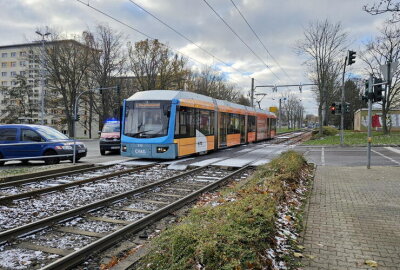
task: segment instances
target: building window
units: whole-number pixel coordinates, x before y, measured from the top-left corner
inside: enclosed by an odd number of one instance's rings
[[[16,52],[11,52],[11,57],[16,57]]]
[[[23,57],[27,56],[26,55],[26,53],[27,52],[24,51],[20,52],[20,56]]]
[[[25,67],[26,65],[26,61],[20,61],[20,65],[21,67]]]
[[[16,67],[16,62],[11,62],[11,67]]]
[[[20,71],[20,75],[23,76],[25,76],[26,72],[24,71]]]
[[[17,75],[15,71],[13,71],[10,73],[11,77],[16,77],[16,75]]]
[[[2,53],[2,58],[5,58],[9,55],[7,53]]]
[[[7,72],[3,72],[1,73],[2,77],[6,77],[7,76]]]
[[[1,85],[3,86],[7,86],[8,81],[7,83],[7,81],[2,81]]]
[[[6,68],[7,67],[7,63],[6,62],[2,62],[2,68]]]

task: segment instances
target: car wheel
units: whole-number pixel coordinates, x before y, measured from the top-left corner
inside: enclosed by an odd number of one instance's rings
[[[0,161],[0,166],[3,166],[5,162],[6,161]],[[0,159],[3,159],[3,156],[0,152]]]
[[[106,151],[104,150],[100,150],[101,155],[105,155]]]
[[[48,158],[45,158],[45,164],[48,165],[58,164],[60,161],[60,159],[56,157],[52,157]],[[48,151],[46,151],[44,155],[46,156],[50,156],[58,154],[54,151],[50,150]]]

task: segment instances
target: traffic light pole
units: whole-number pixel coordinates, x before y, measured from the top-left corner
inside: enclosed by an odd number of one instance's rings
[[[347,64],[347,59],[348,61],[347,55],[345,58],[343,71],[342,78],[342,82],[341,101],[342,106],[341,113],[341,119],[340,130],[341,128],[340,137],[340,145],[343,146],[344,146],[344,123],[345,105],[345,72]]]
[[[367,169],[370,169],[371,161],[371,154],[372,134],[372,98],[368,98],[368,137],[367,142],[368,140],[367,155]],[[374,84],[373,76],[371,73],[370,75],[368,87],[369,96],[371,96],[371,95],[373,91],[373,82]]]

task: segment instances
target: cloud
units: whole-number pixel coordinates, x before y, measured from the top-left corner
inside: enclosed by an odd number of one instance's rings
[[[203,1],[176,0],[172,1],[156,0],[132,0],[151,12],[156,16],[209,52],[213,57],[201,50],[160,23],[128,0],[82,0],[101,10],[175,49],[203,63],[192,62],[196,65],[215,65],[222,71],[227,73],[227,77],[241,89],[246,92],[250,87],[252,77],[256,78],[256,84],[282,84],[308,82],[307,69],[303,64],[304,58],[297,56],[293,49],[297,41],[303,38],[304,29],[313,21],[327,19],[335,23],[340,21],[350,37],[352,48],[361,48],[363,40],[376,34],[377,28],[386,20],[385,16],[372,16],[361,10],[365,0],[336,0],[309,0],[305,1],[291,0],[284,1],[248,0],[233,0],[276,61],[272,59],[248,27],[230,1],[206,0],[213,7],[259,57],[255,56],[228,28]],[[126,34],[132,42],[147,38],[76,1],[67,0],[15,0],[2,5],[0,16],[1,45],[20,43],[38,38],[34,33],[37,27],[50,26],[71,34],[77,34],[100,23],[106,23],[113,28]],[[305,89],[301,95],[308,112],[316,113],[316,103],[311,91]],[[269,93],[263,100],[262,106],[266,107],[276,103],[276,94],[271,93],[270,89],[262,89]],[[258,57],[262,58],[270,69],[260,62]],[[356,62],[355,71],[360,64]],[[224,65],[218,58],[229,65]],[[293,93],[299,90],[293,88]]]

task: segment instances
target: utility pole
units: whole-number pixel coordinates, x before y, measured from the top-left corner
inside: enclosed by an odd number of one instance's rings
[[[44,109],[44,67],[44,63],[45,43],[45,37],[51,34],[50,32],[46,31],[46,33],[42,34],[39,30],[35,32],[35,33],[41,36],[41,43],[42,43],[40,60],[41,64],[41,68],[40,72],[41,76],[40,83],[41,93],[40,91],[41,105],[41,125],[44,125],[44,114],[45,116]]]
[[[367,143],[368,141],[367,154],[367,169],[370,169],[371,159],[371,153],[372,133],[372,100],[371,95],[372,97],[373,89],[374,79],[372,74],[370,74],[368,86],[368,132],[368,136]]]
[[[343,70],[342,79],[341,100],[342,108],[341,113],[340,132],[340,145],[343,146],[344,144],[344,123],[345,105],[345,73],[347,62],[347,57],[346,55]]]
[[[251,100],[251,107],[254,107],[254,90],[255,92],[254,85],[254,78],[252,78],[251,81],[251,98],[250,96]]]

